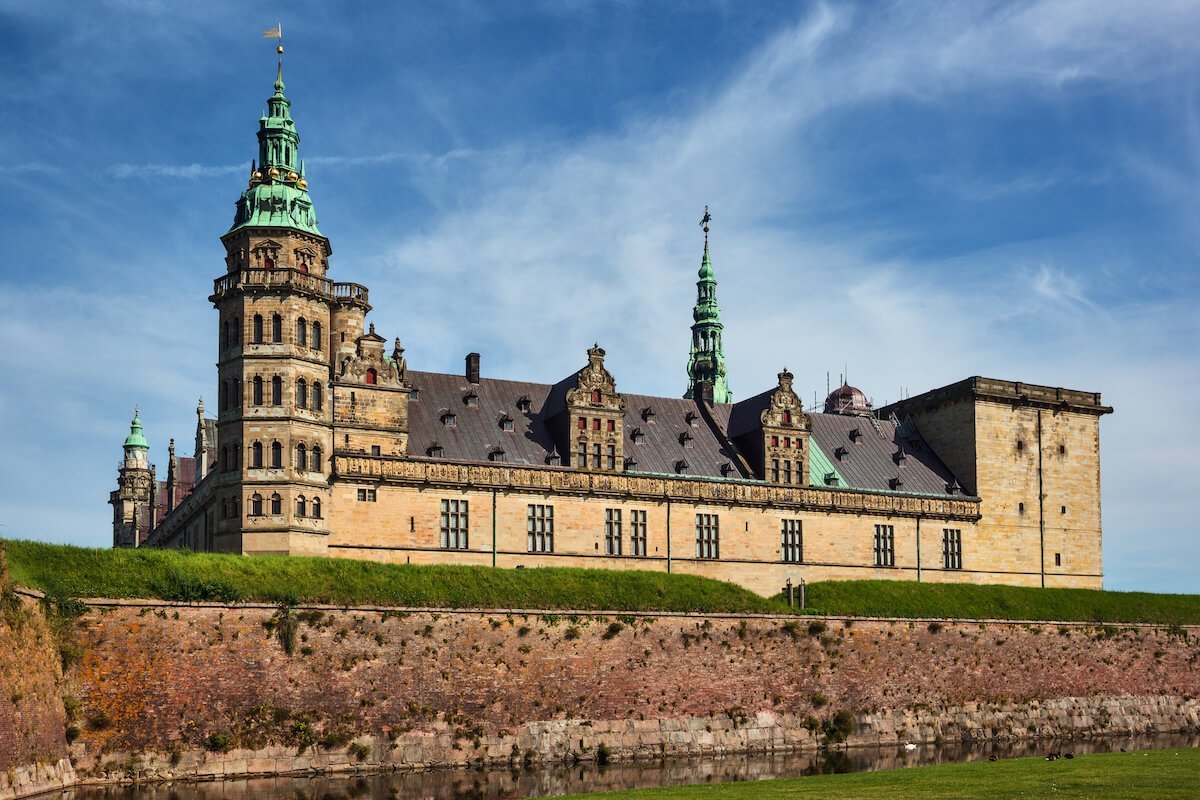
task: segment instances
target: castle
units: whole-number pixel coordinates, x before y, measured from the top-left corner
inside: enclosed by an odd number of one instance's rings
[[[178,457],[172,439],[165,482],[158,479],[137,414],[126,442],[113,504],[114,547],[152,546],[246,554],[323,555],[406,563],[457,563],[505,567],[574,566],[690,573],[733,581],[765,595],[802,580],[877,578],[1099,588],[1102,584],[1098,419],[1111,411],[1095,393],[975,377],[874,410],[862,391],[844,384],[828,395],[822,411],[804,408],[785,368],[775,385],[736,403],[729,388],[706,213],[686,391],[679,399],[620,393],[599,345],[588,350],[583,368],[550,384],[483,378],[479,354],[468,354],[461,374],[410,370],[398,338],[392,346],[367,323],[368,288],[328,278],[332,248],[317,224],[281,68],[258,131],[258,154],[223,242],[227,261],[209,299],[218,311],[217,418],[198,406],[194,456]]]

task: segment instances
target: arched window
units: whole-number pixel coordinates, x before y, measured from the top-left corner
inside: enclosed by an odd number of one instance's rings
[[[308,385],[306,380],[302,378],[297,380],[296,395],[296,403],[297,407],[302,409],[307,407],[308,403]]]
[[[232,324],[232,343],[235,345],[240,345],[241,341],[241,330],[239,318],[235,317]]]
[[[319,411],[323,408],[323,389],[320,382],[314,382],[312,388],[312,408]]]
[[[261,376],[255,376],[253,379],[253,404],[260,407],[263,403],[263,381]]]
[[[365,380],[365,384],[373,385],[377,383],[377,373],[374,368],[370,368],[366,371]]]
[[[256,492],[251,498],[251,516],[261,516],[263,513],[263,499],[261,495]]]
[[[272,405],[279,406],[282,404],[282,380],[280,376],[274,376],[272,379]]]
[[[307,321],[304,318],[300,318],[297,323],[297,345],[303,347],[307,347],[308,333]]]
[[[306,446],[302,443],[297,445],[296,452],[296,467],[297,469],[306,471],[308,466]]]
[[[317,446],[312,448],[311,457],[311,472],[323,472],[322,454],[321,447]]]
[[[233,469],[240,469],[241,465],[241,451],[239,442],[234,442],[231,448],[231,457],[233,461]]]
[[[277,343],[282,343],[282,317],[278,314],[274,314],[272,318],[272,342]]]
[[[312,325],[312,347],[319,351],[323,349],[322,328],[321,323],[314,321]]]
[[[276,515],[282,514],[282,498],[278,493],[274,493],[271,497],[271,514]]]
[[[282,446],[278,441],[272,442],[271,467],[277,469],[282,468]]]
[[[229,333],[229,321],[227,320],[221,324],[220,347],[222,350],[228,347],[230,334]]]
[[[228,382],[222,381],[220,385],[219,404],[219,410],[223,411],[227,409],[229,405],[228,398]]]
[[[313,498],[311,505],[311,516],[315,519],[321,519],[321,503],[319,498]]]
[[[251,466],[254,468],[262,468],[263,464],[263,447],[261,442],[255,441],[252,446]]]
[[[229,462],[228,447],[222,447],[220,451],[220,462],[222,471],[228,471],[230,467]]]
[[[231,395],[230,399],[233,408],[240,408],[242,405],[242,392],[241,383],[239,378],[235,378],[231,380]]]
[[[296,515],[299,519],[305,517],[307,513],[307,505],[304,496],[297,497],[296,506]]]
[[[264,334],[263,318],[260,314],[256,314],[253,319],[253,328],[252,333],[253,339],[253,343],[262,343]]]
[[[600,389],[595,389],[597,390],[593,390],[592,395],[591,402],[598,404],[602,402],[602,395]]]

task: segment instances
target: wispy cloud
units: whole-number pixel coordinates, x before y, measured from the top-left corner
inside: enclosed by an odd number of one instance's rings
[[[164,177],[189,179],[191,180],[237,174],[248,171],[246,165],[238,165],[166,164],[141,164],[119,163],[108,167],[103,171],[109,176],[120,179],[134,179]]]

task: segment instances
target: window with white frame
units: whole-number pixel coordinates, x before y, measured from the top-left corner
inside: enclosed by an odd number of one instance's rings
[[[611,509],[605,509],[605,554],[610,555],[622,555],[622,513],[620,509]]]
[[[895,565],[894,529],[892,525],[875,525],[874,542],[874,566],[891,567]]]
[[[468,529],[469,512],[467,500],[443,499],[441,503],[440,528],[440,544],[442,548],[451,549],[468,549]]]
[[[632,556],[648,556],[647,545],[647,525],[646,518],[647,512],[643,510],[631,510],[630,515],[630,548]]]
[[[719,559],[719,515],[713,514],[696,514],[696,557],[702,559]]]
[[[554,552],[554,509],[552,505],[536,504],[529,504],[527,518],[527,544],[529,552]]]
[[[801,519],[783,519],[781,523],[781,529],[782,561],[789,563],[803,563],[803,540]]]

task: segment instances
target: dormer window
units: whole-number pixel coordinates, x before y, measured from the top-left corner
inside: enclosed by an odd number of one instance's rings
[[[456,414],[446,411],[440,415],[440,420],[445,427],[456,427]]]
[[[840,460],[844,459],[847,456],[849,451],[843,446],[838,446],[835,450],[834,454],[837,459]]]
[[[479,401],[478,395],[473,391],[472,391],[463,396],[463,402],[467,407],[474,408],[478,407]]]
[[[685,447],[690,447],[692,444],[693,438],[691,434],[686,431],[679,434],[679,440],[681,445]]]
[[[890,480],[889,483],[890,488],[897,489],[903,486],[903,482],[902,478],[898,475]]]
[[[955,495],[959,494],[963,491],[960,485],[955,478],[946,486],[946,490],[948,494]]]
[[[825,485],[830,486],[838,486],[838,478],[835,472],[827,472],[824,476],[824,481]]]
[[[640,427],[637,427],[632,430],[630,435],[633,443],[638,444],[642,443],[646,436]]]
[[[641,416],[644,421],[648,422],[652,421],[655,414],[652,408],[648,406],[649,407],[644,407],[641,411]]]
[[[636,469],[637,465],[637,461],[631,457],[627,457],[624,461],[624,465],[625,471],[632,471]]]
[[[720,466],[720,471],[722,476],[726,477],[734,471],[733,466],[730,462],[723,462]]]
[[[519,412],[524,413],[529,413],[531,408],[531,402],[527,395],[521,395],[516,402],[516,406]]]
[[[862,436],[861,432],[859,428],[852,428],[849,433],[849,437],[852,442],[857,442]]]
[[[674,467],[676,473],[681,474],[686,473],[689,468],[689,464],[684,458],[675,462]]]
[[[413,402],[420,402],[421,393],[420,389],[414,387],[409,394],[409,400]]]
[[[426,456],[434,458],[440,458],[444,457],[444,448],[435,441],[428,446],[426,450]]]
[[[498,447],[496,447],[489,451],[488,456],[489,461],[496,462],[504,462],[506,459],[504,450]]]
[[[514,431],[514,420],[506,414],[499,418],[499,426],[501,430],[509,432]]]
[[[562,459],[555,448],[546,458],[546,464],[552,466],[562,466]]]
[[[697,427],[699,415],[693,411],[688,411],[685,416],[685,420],[687,424],[691,427]]]

